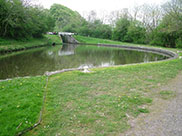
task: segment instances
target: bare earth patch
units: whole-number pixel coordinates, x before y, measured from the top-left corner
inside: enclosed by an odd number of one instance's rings
[[[166,85],[152,91],[158,91],[159,93],[158,92],[159,95],[154,98],[153,105],[154,106],[149,107],[151,113],[147,114],[140,114],[138,118],[134,120],[130,119],[129,124],[131,125],[131,129],[130,129],[125,133],[120,135],[123,136],[182,136],[182,73],[180,73],[177,77],[167,84]],[[169,95],[169,97],[164,97],[165,98],[169,98],[167,99],[163,99],[163,97],[164,96],[159,96],[162,95]],[[171,97],[170,97],[172,93],[176,95]],[[169,90],[173,92],[171,93],[165,90]]]

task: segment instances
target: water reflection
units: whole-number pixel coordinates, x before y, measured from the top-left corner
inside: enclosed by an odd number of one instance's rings
[[[47,71],[52,71],[64,69],[69,68],[75,68],[87,66],[90,67],[105,66],[109,66],[125,64],[144,62],[160,60],[166,58],[163,56],[159,55],[150,53],[134,51],[126,50],[115,48],[102,47],[81,45],[64,45],[62,46],[50,47],[23,52],[19,54],[17,54],[17,53],[12,56],[6,57],[0,59],[0,79],[4,79],[9,78],[20,76],[41,75],[45,73]]]
[[[76,54],[75,53],[75,48],[79,45],[73,44],[69,44],[71,45],[65,44],[64,43],[62,48],[58,53],[59,56],[72,55]]]

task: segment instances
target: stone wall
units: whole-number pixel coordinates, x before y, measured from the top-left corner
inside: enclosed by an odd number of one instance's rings
[[[68,43],[75,44],[80,43],[73,37],[71,36],[73,35],[60,35],[62,39],[63,43]]]
[[[171,59],[173,59],[178,58],[178,54],[174,52],[167,50],[159,48],[153,48],[147,47],[135,46],[123,45],[119,45],[105,44],[98,44],[98,46],[113,47],[117,48],[121,48],[131,50],[136,50],[140,51],[151,52],[167,56],[168,57]]]

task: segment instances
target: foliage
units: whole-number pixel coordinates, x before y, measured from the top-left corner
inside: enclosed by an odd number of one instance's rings
[[[77,27],[81,26],[81,22],[85,20],[79,15],[81,14],[77,13],[79,12],[73,11],[70,9],[62,5],[58,4],[53,4],[50,9],[51,16],[52,14],[53,16],[56,21],[54,31],[58,31],[56,32],[63,31],[68,31],[72,32],[74,31],[71,31]],[[71,30],[69,29],[73,29]]]
[[[176,47],[178,48],[182,48],[182,38],[180,38],[176,40]]]
[[[161,23],[152,33],[151,31],[150,37],[151,35],[151,40],[150,44],[155,45],[157,45],[165,47],[175,47],[175,33],[170,33],[167,31],[165,29],[166,26],[165,25]]]
[[[0,3],[0,37],[3,37],[17,39],[27,38],[34,37],[39,38],[37,37],[42,37],[42,34],[52,29],[54,25],[54,21],[52,17],[49,13],[49,11],[37,6],[25,5],[22,0],[1,0]]]
[[[72,32],[77,33],[81,35],[95,37],[109,39],[111,39],[112,30],[110,26],[102,23],[101,21],[96,19],[89,22],[90,21],[87,21],[83,18],[81,16],[78,12],[72,10],[62,5],[57,4],[53,4],[55,5],[52,5],[50,11],[56,21],[56,25],[54,30],[57,31],[61,31]]]
[[[181,0],[172,0],[163,5],[163,8],[165,12],[165,14],[161,22],[153,33],[152,44],[158,44],[162,46],[171,47],[180,47],[182,42],[181,43],[182,25],[182,11],[181,13],[182,8],[182,4]]]
[[[104,24],[99,20],[95,20],[92,22],[85,23],[85,27],[84,24],[82,28],[81,26],[81,29],[77,32],[80,34],[85,36],[89,36],[94,37],[106,39],[111,39],[112,31],[111,27],[108,25]]]
[[[118,40],[123,42],[140,43],[142,43],[140,44],[146,43],[146,30],[145,28],[140,21],[132,20],[131,19],[124,17],[126,18],[120,18],[116,23],[116,27],[114,28],[113,35],[113,40]]]
[[[45,39],[46,37],[48,41],[49,42],[47,43],[52,45],[52,43],[58,44],[58,45],[62,44],[62,40],[61,39],[58,35],[44,35]]]
[[[174,48],[176,47],[180,47],[182,42],[181,40],[182,30],[182,11],[181,13],[182,8],[182,4],[181,0],[170,0],[170,1],[164,4],[162,9],[157,6],[144,5],[141,7],[137,7],[134,12],[134,16],[133,17],[129,16],[121,16],[116,22],[116,24],[114,28],[112,36],[114,40],[136,43],[148,43],[154,45],[159,45],[165,47],[170,47]]]
[[[121,19],[117,20],[116,25],[115,29],[114,27],[113,35],[112,39],[115,40],[122,41],[122,42],[126,41],[126,38],[129,26],[130,26],[130,20],[127,18],[119,18]]]
[[[125,37],[125,41],[135,43],[142,43],[142,44],[146,43],[146,30],[139,21],[134,21],[132,22],[131,22],[126,35]]]

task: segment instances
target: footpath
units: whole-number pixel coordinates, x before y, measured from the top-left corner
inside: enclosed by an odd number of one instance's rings
[[[167,90],[174,91],[175,95],[174,98],[169,99],[167,100],[163,100],[159,98],[156,97],[153,102],[154,104],[150,109],[151,112],[148,114],[144,114],[138,117],[137,119],[129,121],[130,126],[132,127],[125,133],[120,135],[123,136],[182,136],[182,73],[180,73],[177,77],[164,86],[161,87],[156,90],[152,90],[155,91],[160,91]]]

